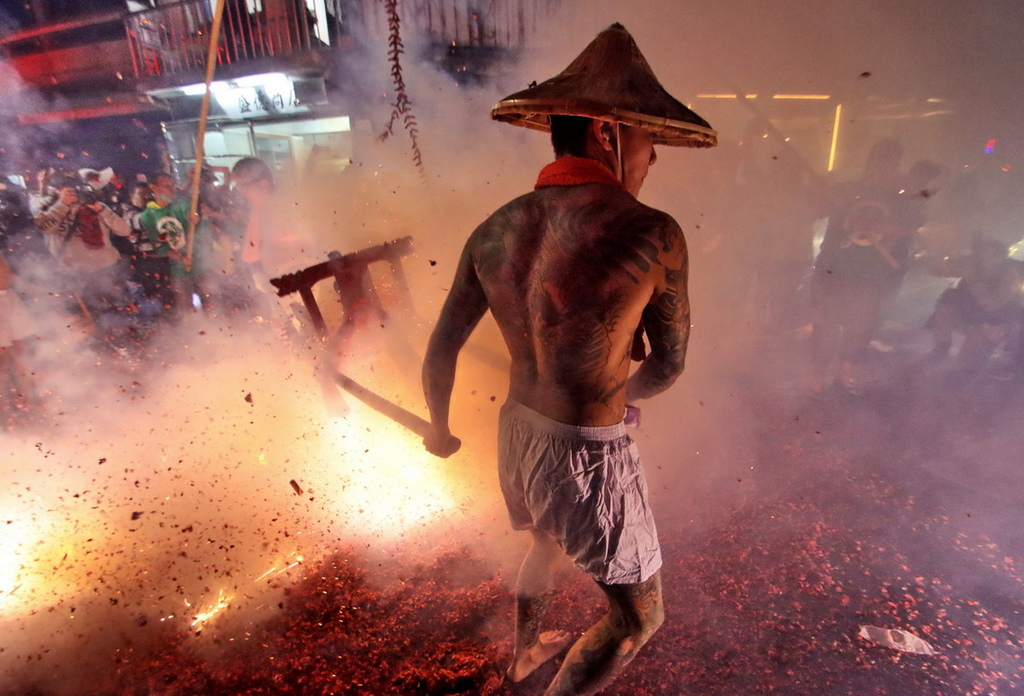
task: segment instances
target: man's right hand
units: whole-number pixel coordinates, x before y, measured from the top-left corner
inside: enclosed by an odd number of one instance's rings
[[[460,439],[448,433],[443,434],[433,431],[423,439],[423,444],[427,451],[441,458],[447,458],[459,450],[462,444]]]

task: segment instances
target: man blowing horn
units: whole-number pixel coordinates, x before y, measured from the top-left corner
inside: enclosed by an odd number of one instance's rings
[[[474,231],[464,248],[453,284],[429,343],[422,376],[433,432],[423,441],[430,453],[449,457],[460,445],[449,429],[449,409],[458,353],[486,311],[491,310],[511,354],[510,391],[499,420],[499,479],[514,529],[530,531],[533,542],[518,574],[515,649],[507,677],[518,682],[573,643],[546,695],[591,694],[606,686],[632,659],[664,620],[660,572],[662,559],[637,448],[623,428],[626,404],[667,390],[683,370],[690,324],[687,290],[688,257],[682,230],[670,216],[635,200],[655,157],[654,144],[709,147],[718,142],[710,125],[663,90],[629,33],[618,23],[603,31],[561,75],[500,101],[491,113],[495,119],[550,132],[556,159],[541,171],[534,191],[507,203]],[[564,552],[599,584],[609,601],[609,612],[574,642],[566,631],[540,631],[551,593],[554,561]],[[630,376],[630,359],[643,329],[651,351]]]

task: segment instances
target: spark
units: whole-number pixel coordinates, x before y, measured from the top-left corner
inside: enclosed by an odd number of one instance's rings
[[[278,568],[278,564],[275,562],[272,567],[259,576],[254,580],[254,584],[272,576],[280,575],[303,563],[305,559],[302,555],[297,555],[293,561],[282,568]]]
[[[222,588],[219,593],[217,601],[209,609],[195,614],[190,626],[198,632],[212,619],[230,606],[233,595],[227,595]],[[192,606],[186,600],[185,604],[188,607]]]

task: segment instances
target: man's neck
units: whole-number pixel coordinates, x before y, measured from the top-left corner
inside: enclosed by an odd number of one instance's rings
[[[535,184],[535,188],[544,188],[554,186],[572,186],[597,183],[621,187],[621,184],[612,172],[602,163],[591,158],[584,158],[573,156],[562,156],[542,169]]]
[[[619,178],[618,168],[618,164],[613,152],[609,152],[600,147],[592,141],[588,141],[586,149],[583,157],[596,161],[608,168],[614,174]]]

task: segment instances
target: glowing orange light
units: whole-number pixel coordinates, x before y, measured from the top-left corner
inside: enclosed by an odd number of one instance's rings
[[[362,532],[388,536],[396,536],[426,524],[456,510],[459,504],[456,496],[457,482],[449,474],[450,468],[439,465],[440,460],[425,451],[420,437],[355,402],[349,417],[333,424],[334,441],[351,443],[367,425],[372,424],[372,441],[365,441],[365,450],[356,462],[357,468],[350,461],[331,475],[342,482],[341,490],[332,490],[328,496],[339,513],[350,518],[355,517]]]
[[[197,631],[201,631],[209,621],[228,608],[234,595],[228,595],[222,590],[220,590],[217,601],[207,609],[196,614],[194,616],[190,626]],[[186,600],[186,606],[190,606]]]

